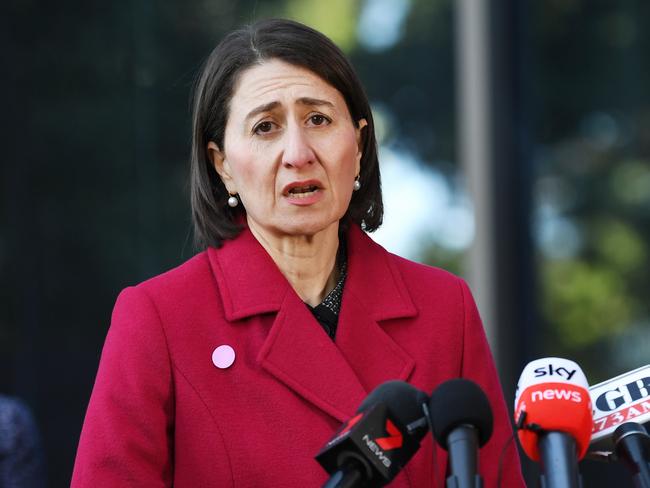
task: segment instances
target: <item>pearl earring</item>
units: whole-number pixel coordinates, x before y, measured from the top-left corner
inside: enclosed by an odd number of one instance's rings
[[[358,191],[361,187],[361,184],[359,180],[360,176],[358,175],[357,175],[354,181],[353,185],[353,189],[354,191]]]
[[[237,198],[236,194],[231,194],[227,201],[228,205],[232,208],[236,207],[239,203],[239,199]]]

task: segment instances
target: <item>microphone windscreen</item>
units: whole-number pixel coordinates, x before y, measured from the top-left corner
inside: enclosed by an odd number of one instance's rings
[[[537,430],[563,432],[572,436],[576,442],[578,460],[583,458],[589,445],[593,424],[591,400],[585,375],[576,363],[566,359],[551,357],[534,360],[525,367],[518,382],[515,403],[515,422],[518,422],[522,412],[526,413],[524,424],[528,426],[535,426],[534,431],[529,428],[519,429],[518,436],[523,450],[533,461],[539,461],[539,455]]]
[[[374,389],[366,398],[359,407],[357,412],[360,413],[377,404],[382,403],[386,405],[390,416],[399,421],[402,425],[406,426],[424,417],[422,405],[428,401],[427,395],[420,390],[405,382],[397,380],[391,380],[383,383]],[[426,429],[419,429],[411,433],[420,441],[426,433]]]
[[[442,383],[433,393],[430,399],[430,415],[432,420],[434,436],[443,449],[447,449],[447,437],[452,430],[461,425],[466,424],[474,426],[478,432],[479,446],[483,446],[491,437],[493,426],[493,417],[488,398],[480,387],[475,383],[466,379],[454,379]]]

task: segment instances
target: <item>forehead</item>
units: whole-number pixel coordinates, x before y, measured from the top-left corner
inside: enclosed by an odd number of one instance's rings
[[[338,90],[308,69],[290,64],[280,60],[273,59],[247,69],[241,75],[236,86],[231,102],[231,110],[236,111],[250,109],[260,104],[276,101],[282,104],[292,103],[302,97],[308,97],[324,99],[337,106],[347,108],[344,98]]]

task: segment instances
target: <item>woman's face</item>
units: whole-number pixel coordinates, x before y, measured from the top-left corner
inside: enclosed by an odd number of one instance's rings
[[[241,75],[231,101],[223,148],[219,148],[212,142],[208,145],[214,165],[229,192],[238,194],[246,210],[249,225],[277,236],[292,235],[311,235],[338,224],[339,219],[344,215],[350,202],[355,176],[360,172],[360,131],[366,124],[365,120],[353,122],[342,94],[309,70],[277,60],[271,60],[244,71]]]

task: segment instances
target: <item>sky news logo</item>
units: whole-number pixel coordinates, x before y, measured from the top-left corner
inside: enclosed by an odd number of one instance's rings
[[[531,402],[541,401],[546,400],[564,400],[571,401],[577,403],[582,403],[582,396],[580,391],[571,390],[565,389],[549,389],[533,391],[531,395]]]

